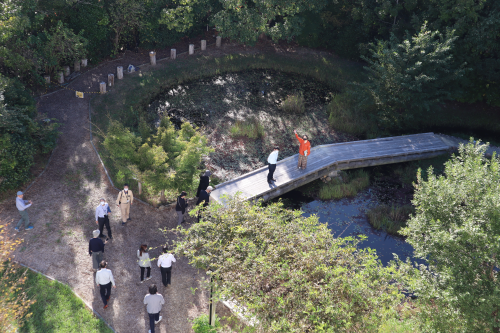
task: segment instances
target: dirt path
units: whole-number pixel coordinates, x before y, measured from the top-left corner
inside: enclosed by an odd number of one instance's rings
[[[159,247],[167,241],[159,228],[174,228],[176,218],[175,211],[159,212],[151,207],[137,203],[132,206],[131,215],[132,221],[126,226],[121,226],[120,214],[114,205],[117,193],[110,185],[89,140],[88,121],[89,101],[93,94],[86,94],[84,99],[77,99],[73,90],[64,89],[39,99],[38,110],[60,121],[62,134],[47,170],[27,192],[25,198],[33,201],[33,206],[29,209],[30,219],[35,228],[31,231],[14,232],[14,227],[19,218],[13,199],[0,204],[2,219],[10,222],[12,233],[25,240],[15,253],[15,260],[68,284],[110,324],[116,331],[125,333],[148,332],[148,319],[142,302],[149,283],[139,284],[140,271],[136,259],[136,252],[141,243],[146,243],[151,247]],[[162,312],[164,318],[156,332],[192,332],[190,320],[202,313],[208,313],[208,294],[201,284],[206,275],[190,267],[186,258],[179,258],[173,269],[171,288],[159,290],[167,300]],[[104,256],[115,276],[117,288],[113,289],[109,308],[104,311],[91,269],[91,259],[88,254],[88,242],[96,226],[94,218],[95,209],[101,197],[106,198],[112,208],[111,226],[114,239],[106,245]],[[99,91],[99,82],[107,80],[107,74],[116,72],[116,66],[126,67],[130,63],[137,65],[147,62],[147,54],[142,60],[133,54],[125,59],[103,64],[79,76],[68,88],[81,91]],[[205,54],[215,56],[239,52],[252,53],[259,52],[259,48],[250,49],[235,45],[224,45],[221,49],[209,48]],[[161,286],[161,277],[158,267],[152,267],[153,280],[148,281]],[[284,48],[266,45],[266,49],[272,52],[285,52]],[[151,251],[150,257],[159,256],[159,249]],[[172,233],[168,236],[169,240],[176,236]],[[189,218],[186,227],[193,221]],[[184,51],[178,47],[178,53]]]

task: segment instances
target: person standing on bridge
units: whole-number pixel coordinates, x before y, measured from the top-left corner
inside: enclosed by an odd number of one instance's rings
[[[275,146],[273,152],[271,152],[268,158],[269,168],[268,177],[267,175],[267,180],[269,184],[272,184],[272,181],[276,181],[277,180],[273,176],[276,169],[276,165],[278,157],[279,151],[279,147],[277,146]]]
[[[299,137],[296,130],[294,130],[294,133],[300,144],[299,151],[298,165],[298,169],[306,169],[307,165],[307,159],[310,154],[311,146],[307,136],[303,134],[302,138]]]
[[[121,208],[122,225],[126,225],[125,224],[129,219],[130,221],[130,207],[133,203],[134,198],[131,190],[129,190],[128,184],[124,184],[124,190],[120,191],[117,198],[116,203],[117,206]]]

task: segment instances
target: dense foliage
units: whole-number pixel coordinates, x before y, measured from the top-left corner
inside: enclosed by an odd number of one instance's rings
[[[52,119],[48,119],[42,114],[37,114],[36,111],[34,101],[26,92],[22,84],[15,80],[10,80],[0,76],[0,190],[13,189],[29,180],[31,176],[30,169],[34,162],[34,155],[39,153],[44,154],[49,153],[55,146],[59,132],[57,130],[59,124]]]
[[[155,134],[151,134],[147,125],[143,122],[139,125],[140,135],[134,133],[120,123],[115,121],[109,126],[104,145],[111,156],[115,165],[119,171],[117,177],[121,181],[128,181],[133,178],[142,182],[146,188],[150,189],[153,194],[168,189],[179,191],[190,189],[197,175],[202,155],[208,154],[211,150],[207,145],[206,139],[188,123],[183,123],[180,130],[176,130],[168,117],[164,117],[160,122]]]
[[[410,280],[409,286],[419,296],[420,314],[423,318],[420,323],[424,332],[489,332],[497,331],[500,326],[500,286],[498,275],[500,244],[500,160],[496,155],[489,160],[484,157],[486,145],[470,143],[460,147],[458,156],[445,163],[444,175],[436,176],[431,167],[428,172],[428,180],[423,180],[419,171],[413,203],[416,209],[415,215],[410,218],[406,227],[401,232],[413,247],[415,256],[426,261],[427,266],[422,266],[417,270],[407,267]]]
[[[393,33],[388,41],[379,41],[371,50],[371,58],[364,58],[371,66],[366,68],[369,72],[369,82],[362,84],[366,91],[369,98],[367,105],[373,105],[375,111],[374,120],[383,126],[393,128],[408,128],[415,122],[415,118],[427,116],[431,110],[437,103],[449,100],[459,87],[454,83],[462,77],[464,72],[464,65],[454,66],[453,59],[451,53],[455,39],[454,31],[447,31],[446,35],[429,31],[425,23],[415,37],[408,36],[401,44]]]
[[[202,215],[202,222],[180,231],[183,237],[176,243],[175,252],[187,256],[194,267],[211,271],[220,297],[234,300],[247,309],[246,315],[252,316],[265,332],[312,332],[375,331],[385,317],[401,300],[403,296],[393,282],[401,276],[393,266],[383,267],[373,250],[357,247],[363,238],[334,238],[326,225],[318,223],[316,215],[304,219],[301,212],[284,209],[281,203],[264,205],[226,198],[225,205],[212,203]]]

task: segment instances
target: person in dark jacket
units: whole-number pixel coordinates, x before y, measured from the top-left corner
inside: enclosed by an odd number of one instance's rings
[[[103,259],[104,246],[107,242],[104,242],[99,238],[100,232],[99,230],[94,230],[93,233],[93,237],[89,242],[89,254],[92,258],[93,266],[93,271],[96,272],[99,267],[100,263]]]
[[[209,178],[211,174],[212,173],[208,170],[206,170],[204,174],[201,176],[200,177],[200,182],[197,190],[196,197],[199,197],[201,191],[206,190],[209,185],[210,180]]]
[[[207,207],[209,204],[210,194],[213,189],[212,186],[208,186],[206,190],[204,190],[200,191],[200,194],[197,201],[196,206],[203,202],[203,207]],[[200,220],[201,211],[198,211],[198,223]]]
[[[188,205],[188,203],[186,197],[187,193],[184,191],[182,191],[182,192],[178,198],[177,199],[176,208],[176,212],[178,216],[178,226],[182,224],[184,221],[184,214]]]

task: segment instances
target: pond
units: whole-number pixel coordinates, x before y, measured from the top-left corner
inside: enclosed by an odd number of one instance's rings
[[[317,145],[339,142],[352,141],[353,137],[332,129],[328,120],[327,104],[335,90],[326,84],[308,76],[271,70],[249,70],[244,72],[230,73],[184,83],[167,89],[152,102],[145,112],[151,124],[168,115],[177,127],[186,122],[198,126],[207,138],[208,143],[215,151],[204,158],[205,167],[210,169],[218,179],[227,180],[235,178],[265,165],[267,157],[275,146],[280,146],[280,159],[297,153],[297,143],[293,131],[308,135],[312,144]],[[235,135],[232,131],[237,121],[258,123],[261,128],[261,135],[256,138]],[[288,95],[303,95],[305,104],[305,113],[294,113],[283,110],[280,105]]]
[[[372,227],[369,222],[365,212],[376,205],[378,205],[378,201],[371,189],[367,189],[353,198],[344,198],[340,200],[324,201],[312,199],[295,190],[288,192],[281,197],[286,207],[297,209],[300,208],[303,212],[303,216],[307,217],[316,214],[321,223],[326,223],[335,237],[357,236],[363,234],[367,236],[366,240],[360,244],[361,248],[371,248],[376,250],[378,256],[383,264],[387,265],[389,261],[394,259],[393,253],[397,254],[401,260],[405,261],[409,257],[413,262],[424,263],[420,260],[417,260],[412,257],[413,249],[411,245],[405,242],[404,238],[391,235],[381,230],[377,230]]]

